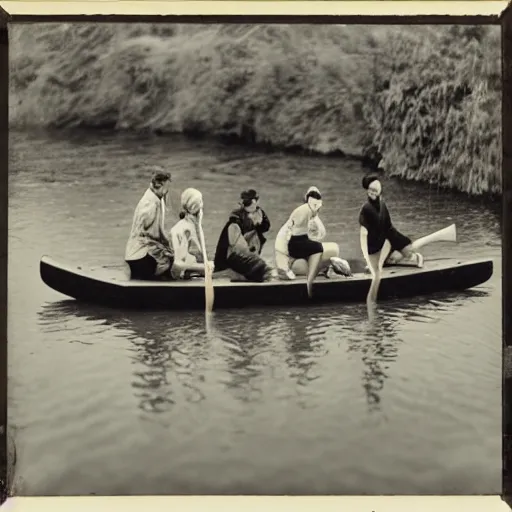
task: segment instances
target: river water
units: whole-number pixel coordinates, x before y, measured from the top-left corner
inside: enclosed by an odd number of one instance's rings
[[[146,163],[162,164],[173,172],[173,205],[185,187],[195,186],[204,192],[206,241],[211,253],[224,221],[243,188],[255,187],[273,225],[264,255],[269,256],[274,236],[310,184],[324,192],[323,218],[331,239],[339,242],[345,257],[359,257],[357,215],[364,198],[359,164],[339,159],[302,157],[185,139],[81,134],[11,133],[9,236],[9,421],[17,446],[16,491],[21,494],[383,494],[495,494],[501,492],[501,259],[499,209],[419,184],[384,181],[384,192],[397,227],[415,238],[457,222],[459,243],[426,247],[425,257],[493,257],[496,273],[486,284],[471,291],[380,303],[377,322],[369,323],[364,304],[271,310],[227,310],[214,316],[214,335],[205,335],[203,313],[132,313],[80,305],[47,288],[39,278],[38,263],[43,253],[73,264],[121,264],[133,209],[148,184],[139,167]]]

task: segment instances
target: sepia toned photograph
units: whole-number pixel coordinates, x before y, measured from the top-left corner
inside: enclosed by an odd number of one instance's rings
[[[20,496],[65,495],[449,495],[502,493],[502,248],[501,37],[499,25],[398,25],[210,23],[105,23],[85,22],[11,23],[9,27],[8,435],[14,459],[13,493]]]

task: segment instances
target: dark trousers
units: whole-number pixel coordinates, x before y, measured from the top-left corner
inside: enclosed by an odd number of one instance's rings
[[[156,278],[155,274],[157,263],[155,259],[148,254],[142,258],[137,260],[127,261],[130,268],[131,278],[141,280],[151,280]]]

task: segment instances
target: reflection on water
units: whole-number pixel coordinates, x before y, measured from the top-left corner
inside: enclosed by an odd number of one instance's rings
[[[360,165],[349,160],[298,157],[277,152],[267,153],[188,139],[79,134],[67,139],[47,135],[10,132],[9,299],[9,414],[18,449],[17,474],[27,494],[291,494],[498,493],[501,485],[501,316],[500,211],[421,184],[385,180],[385,194],[399,229],[416,238],[456,222],[458,244],[437,244],[425,249],[426,259],[491,257],[496,263],[494,276],[483,286],[470,292],[379,303],[372,321],[364,304],[341,304],[273,310],[255,309],[217,311],[207,331],[203,312],[125,312],[80,305],[47,288],[40,280],[38,264],[43,253],[73,264],[112,266],[121,260],[135,206],[148,183],[140,168],[150,161],[167,167],[173,174],[170,221],[175,220],[181,191],[191,185],[203,191],[208,252],[212,252],[218,235],[241,190],[255,187],[272,224],[263,257],[270,258],[275,234],[311,184],[325,193],[323,219],[331,240],[339,241],[343,257],[360,259],[357,214],[363,200]]]
[[[348,351],[360,353],[364,367],[362,380],[370,412],[380,410],[381,394],[385,382],[389,377],[390,365],[398,358],[399,348],[403,341],[400,337],[397,327],[403,324],[403,321],[422,323],[426,325],[439,322],[439,312],[448,313],[462,305],[461,299],[480,298],[488,296],[488,292],[481,290],[467,290],[461,293],[439,293],[437,300],[432,299],[416,298],[411,299],[407,308],[400,305],[395,305],[391,302],[378,311],[376,307],[369,316],[368,319],[356,333],[355,337],[348,338]]]
[[[209,385],[205,373],[205,361],[216,360],[217,381],[236,399],[247,403],[264,399],[261,385],[265,382],[282,380],[281,367],[286,367],[297,403],[304,408],[315,407],[315,397],[308,394],[308,387],[321,378],[321,371],[315,371],[320,361],[329,357],[333,344],[346,346],[346,351],[358,355],[362,363],[361,384],[371,413],[379,411],[385,383],[390,377],[390,366],[398,359],[401,343],[400,331],[406,321],[428,325],[440,321],[440,313],[447,315],[464,305],[466,300],[486,298],[489,292],[479,290],[468,290],[463,292],[438,294],[435,299],[413,298],[407,307],[391,301],[382,306],[371,320],[364,316],[365,308],[358,305],[342,305],[310,308],[295,314],[277,311],[271,313],[258,311],[224,312],[214,319],[212,332],[205,333],[203,314],[196,311],[181,313],[134,314],[128,318],[125,313],[97,308],[70,300],[59,301],[43,305],[39,313],[40,323],[46,333],[62,332],[64,319],[79,319],[119,331],[130,344],[129,352],[134,365],[132,386],[141,410],[146,413],[166,413],[179,399],[195,404],[207,399]]]
[[[390,376],[387,372],[389,365],[395,361],[398,356],[400,345],[402,341],[396,333],[396,328],[397,317],[388,314],[384,315],[375,314],[366,324],[356,337],[350,337],[348,341],[348,351],[359,353],[363,365],[362,382],[370,412],[380,410],[381,395],[386,379]]]

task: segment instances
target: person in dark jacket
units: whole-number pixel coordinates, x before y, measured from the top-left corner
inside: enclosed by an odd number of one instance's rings
[[[363,177],[362,186],[367,192],[368,200],[361,208],[359,216],[361,249],[370,271],[374,277],[374,286],[370,289],[369,297],[375,299],[374,292],[378,287],[381,277],[383,267],[390,254],[394,251],[400,252],[406,261],[420,268],[423,266],[423,256],[412,248],[412,242],[410,238],[402,234],[393,226],[387,206],[382,197],[382,186],[377,176],[371,175]]]
[[[270,222],[265,212],[259,205],[259,194],[253,189],[241,192],[239,207],[231,212],[227,222],[222,230],[217,244],[214,262],[215,272],[229,269],[248,280],[258,282],[269,280],[272,276],[272,269],[261,257],[261,253],[266,241],[264,234],[270,230]]]

